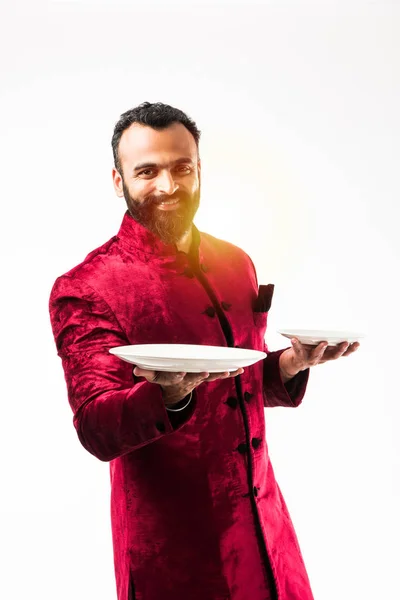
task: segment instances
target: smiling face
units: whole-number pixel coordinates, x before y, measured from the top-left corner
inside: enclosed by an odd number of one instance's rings
[[[177,243],[189,231],[200,202],[200,161],[195,140],[190,132],[180,123],[175,123],[162,130],[158,130],[134,122],[121,136],[118,151],[122,174],[113,168],[113,181],[117,196],[125,198],[129,212],[135,220],[154,233],[166,244]]]

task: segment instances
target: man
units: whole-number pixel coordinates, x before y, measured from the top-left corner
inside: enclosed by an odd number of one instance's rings
[[[299,406],[305,392],[311,366],[352,353],[359,344],[326,348],[325,342],[314,348],[293,340],[293,347],[270,353],[264,340],[274,285],[258,285],[253,263],[241,249],[201,232],[192,224],[200,201],[199,129],[185,113],[168,105],[144,103],[120,116],[112,140],[115,166],[112,175],[117,196],[126,198],[127,208],[118,234],[88,255],[84,261],[57,279],[50,294],[50,315],[57,351],[62,360],[75,429],[84,448],[102,461],[110,461],[112,534],[118,600],[311,600],[312,592],[292,524],[269,459],[265,436],[264,406]],[[249,348],[267,351],[267,359],[233,373],[160,373],[136,368],[107,352],[114,346],[143,343],[180,343]]]

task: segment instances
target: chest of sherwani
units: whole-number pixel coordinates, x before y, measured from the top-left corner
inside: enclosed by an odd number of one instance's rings
[[[51,292],[49,308],[56,347],[62,363],[76,433],[83,447],[98,459],[109,463],[111,486],[111,524],[118,600],[312,600],[312,593],[296,535],[270,460],[265,435],[265,408],[277,406],[296,407],[303,401],[310,370],[303,371],[285,385],[279,371],[279,356],[284,350],[270,352],[264,340],[274,284],[259,285],[252,260],[242,249],[193,228],[193,242],[188,254],[164,243],[125,212],[118,234],[88,255],[80,264],[56,279]],[[194,390],[192,400],[185,410],[173,414],[165,409],[160,386],[133,375],[133,366],[108,353],[110,348],[123,345],[155,343],[201,344],[263,350],[268,357],[245,369],[243,375],[201,384]]]

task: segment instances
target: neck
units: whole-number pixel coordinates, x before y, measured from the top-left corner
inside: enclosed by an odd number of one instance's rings
[[[176,244],[178,250],[187,253],[189,253],[190,248],[192,241],[192,228],[191,226],[189,230]]]

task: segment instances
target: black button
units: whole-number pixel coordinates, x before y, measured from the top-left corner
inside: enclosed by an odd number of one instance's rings
[[[238,402],[237,398],[233,397],[229,397],[225,403],[233,409],[236,409],[237,407]]]
[[[252,444],[253,448],[257,449],[260,445],[262,441],[260,438],[253,438],[252,440]]]
[[[160,432],[164,433],[166,429],[164,422],[158,422],[156,423],[156,427]]]
[[[244,394],[244,398],[247,403],[249,403],[251,398],[254,396],[254,395],[246,391]]]
[[[205,310],[203,314],[206,314],[211,318],[215,317],[216,311],[214,307],[210,306]]]
[[[222,301],[221,304],[222,308],[226,311],[229,311],[231,308],[232,306],[233,305],[226,302]]]
[[[209,270],[209,268],[205,265],[203,263],[199,266],[201,266],[201,270],[205,273],[207,273]]]
[[[256,486],[253,487],[253,492],[254,496],[256,496],[257,498],[258,494],[258,490]]]
[[[237,448],[237,450],[240,452],[238,453],[245,454],[247,451],[247,444],[245,443],[241,443]]]
[[[186,267],[183,273],[183,275],[189,278],[194,278],[194,274],[191,268],[190,267]]]

